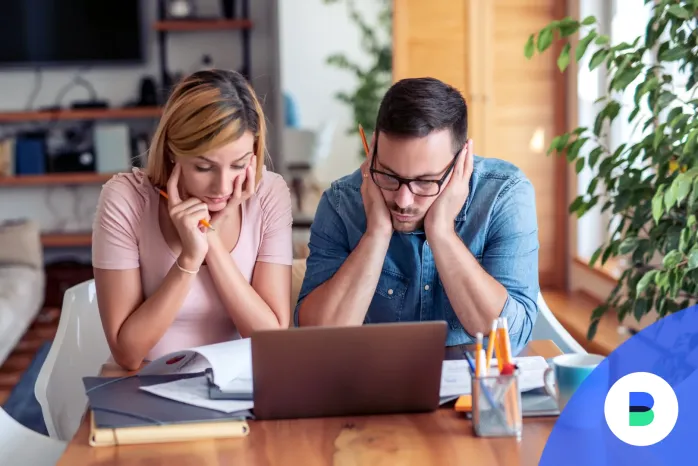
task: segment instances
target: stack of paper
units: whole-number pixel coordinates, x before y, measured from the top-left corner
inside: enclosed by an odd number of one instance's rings
[[[461,395],[466,395],[471,393],[471,379],[469,366],[466,360],[447,360],[443,362],[440,396],[442,404],[456,398]],[[543,377],[548,365],[545,359],[539,356],[532,356],[530,357],[523,357],[513,358],[513,362],[518,366],[520,371],[519,384],[520,391],[524,392],[543,387],[544,383]],[[492,364],[490,370],[490,375],[495,375],[497,363],[496,359],[492,359]]]

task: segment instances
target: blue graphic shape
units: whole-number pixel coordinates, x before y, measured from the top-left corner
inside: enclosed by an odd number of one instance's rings
[[[629,392],[629,405],[632,411],[634,410],[631,408],[645,408],[643,409],[638,409],[637,411],[641,412],[649,410],[653,407],[654,403],[654,399],[649,393],[645,392]]]
[[[604,360],[584,381],[571,398],[556,422],[545,446],[539,466],[588,466],[611,466],[621,464],[631,464],[635,466],[653,466],[683,464],[689,458],[695,458],[694,439],[698,415],[698,323],[698,304],[667,316],[647,327],[623,343]],[[646,446],[636,446],[625,443],[615,436],[609,428],[604,415],[604,406],[607,393],[616,381],[633,372],[650,372],[662,378],[674,389],[679,405],[678,418],[672,431],[667,437],[655,444]],[[644,387],[637,387],[637,391],[642,391]]]

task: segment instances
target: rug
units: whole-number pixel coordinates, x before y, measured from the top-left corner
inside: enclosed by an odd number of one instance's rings
[[[48,435],[47,429],[43,418],[43,414],[39,403],[34,394],[34,389],[38,375],[50,349],[51,345],[51,341],[46,341],[39,349],[35,355],[31,363],[13,389],[2,408],[13,418],[21,424],[30,429],[44,435]]]

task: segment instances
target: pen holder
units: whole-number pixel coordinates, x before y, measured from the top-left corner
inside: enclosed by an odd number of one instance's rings
[[[522,432],[522,422],[521,399],[519,388],[519,374],[518,370],[511,375],[493,375],[482,377],[471,377],[472,403],[472,419],[475,435],[481,437],[515,437],[521,440]]]

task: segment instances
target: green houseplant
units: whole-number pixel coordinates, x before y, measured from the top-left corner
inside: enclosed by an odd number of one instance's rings
[[[593,127],[580,127],[553,138],[548,151],[566,157],[579,173],[586,165],[597,171],[586,193],[575,198],[568,209],[580,218],[595,206],[613,214],[617,222],[612,225],[610,238],[591,256],[590,265],[621,256],[627,258],[628,264],[613,291],[593,313],[587,337],[592,340],[602,316],[609,310],[615,310],[620,321],[630,314],[638,320],[653,310],[661,317],[693,305],[698,297],[698,155],[698,100],[695,95],[698,78],[698,0],[656,0],[643,35],[630,42],[613,45],[607,35],[598,32],[596,18],[589,17],[579,20],[569,17],[551,23],[530,36],[524,47],[524,55],[530,58],[551,48],[554,41],[562,41],[557,61],[560,71],[564,71],[572,60],[580,61],[589,53],[588,68],[606,67],[607,75],[607,90]],[[603,137],[611,122],[620,117],[624,93],[633,96],[628,121],[640,136],[609,148]],[[675,67],[688,76],[685,83],[677,83]]]
[[[363,66],[353,61],[345,54],[340,52],[333,54],[326,59],[328,64],[351,73],[356,77],[356,87],[350,91],[341,91],[335,94],[337,99],[352,108],[354,120],[357,124],[352,126],[347,130],[348,134],[358,134],[358,124],[362,125],[369,138],[374,131],[375,123],[380,101],[392,82],[392,0],[377,0],[380,6],[376,24],[372,26],[359,10],[354,0],[346,0],[350,20],[360,29],[362,47],[369,57],[368,65]],[[342,0],[323,0],[327,4],[337,3]],[[363,157],[363,147],[360,152]]]

